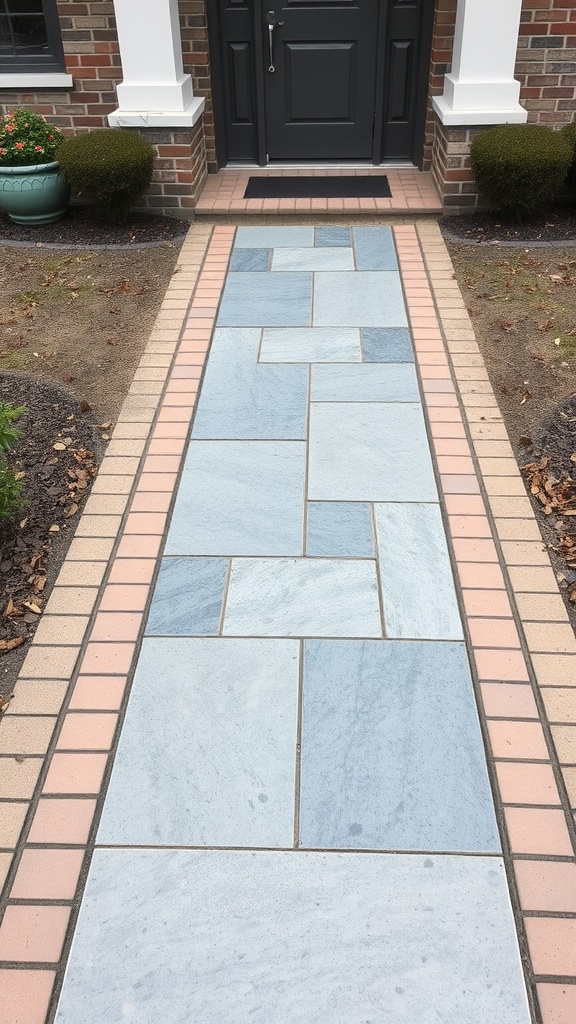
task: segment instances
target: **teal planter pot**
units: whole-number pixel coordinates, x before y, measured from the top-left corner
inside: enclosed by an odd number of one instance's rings
[[[22,224],[37,225],[56,222],[64,216],[68,207],[70,188],[60,169],[59,163],[54,161],[45,164],[22,166],[0,166],[0,206],[15,223]]]

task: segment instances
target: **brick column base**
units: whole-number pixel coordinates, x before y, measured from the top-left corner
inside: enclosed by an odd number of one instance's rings
[[[185,219],[192,219],[193,211],[207,174],[206,151],[202,117],[193,128],[168,130],[154,129],[141,129],[140,134],[156,148],[157,156],[154,165],[152,182],[149,191],[143,199],[141,208],[153,212]]]
[[[466,210],[479,206],[479,196],[471,167],[469,154],[471,141],[479,132],[488,130],[490,126],[472,127],[446,127],[436,117],[432,156],[432,173],[446,209],[455,212]]]

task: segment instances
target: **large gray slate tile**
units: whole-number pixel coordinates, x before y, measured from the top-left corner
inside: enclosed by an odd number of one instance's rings
[[[323,247],[319,248],[279,248],[274,250],[272,262],[272,271],[353,271],[354,267],[353,253],[351,248],[339,247]]]
[[[217,326],[257,327],[274,326],[310,326],[312,322],[312,273],[245,273],[239,272],[228,274],[217,320]]]
[[[360,272],[348,273],[320,272],[314,275],[314,326],[407,327],[407,320],[399,273]]]
[[[261,362],[267,363],[272,362],[292,363],[301,362],[361,362],[360,331],[355,328],[266,328],[263,333],[260,357]]]
[[[261,331],[255,328],[220,328],[215,331],[191,436],[200,439],[305,439],[307,422],[308,371],[305,366],[262,366],[257,363]]]
[[[223,599],[227,562],[222,558],[163,558],[154,590],[146,627],[146,635],[192,636],[212,636],[218,634]]]
[[[437,501],[437,494],[422,410],[420,405],[405,403],[312,403],[310,417],[309,500],[346,501]]]
[[[233,249],[248,248],[301,247],[310,247],[314,245],[314,227],[296,226],[292,227],[270,226],[261,227],[238,227]]]
[[[305,643],[300,815],[300,842],[303,847],[462,852],[493,852],[501,850],[465,644],[398,641],[313,641]]]
[[[307,537],[306,556],[374,558],[374,543],[370,505],[366,503],[342,502],[307,502]]]
[[[370,364],[363,363],[355,365],[320,365],[312,367],[311,401],[320,402],[417,402],[421,399],[414,365],[408,363]]]
[[[353,231],[356,266],[358,270],[375,271],[393,271],[398,269],[398,265],[392,232],[389,227],[355,227]]]
[[[109,845],[243,846],[289,846],[293,845],[299,650],[297,641],[206,639],[149,639],[144,640],[98,834],[98,843]]]
[[[187,454],[166,543],[165,555],[302,555],[303,541],[305,446],[304,442],[280,441],[200,441],[192,440]]]
[[[375,505],[375,518],[386,631],[387,636],[393,638],[447,639],[463,639],[463,632],[444,528],[439,506],[435,504],[391,503]]]
[[[224,620],[224,635],[241,636],[320,636],[373,637],[382,636],[375,562],[369,561],[314,559],[250,559],[233,559]]]
[[[56,1019],[57,1024],[258,1024],[522,1024],[531,1023],[504,868],[500,858],[475,858],[238,851],[97,850],[92,864]]]

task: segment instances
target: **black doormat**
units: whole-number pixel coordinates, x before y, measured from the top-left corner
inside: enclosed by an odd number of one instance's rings
[[[332,175],[306,176],[293,175],[295,176],[250,176],[244,195],[245,199],[292,198],[392,198],[387,176],[383,175],[350,175],[338,176]]]

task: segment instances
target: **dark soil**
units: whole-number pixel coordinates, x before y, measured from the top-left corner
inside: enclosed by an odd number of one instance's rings
[[[524,444],[519,446],[517,456],[520,466],[524,468],[524,475],[528,489],[556,574],[560,589],[566,601],[572,624],[576,627],[576,395],[572,395],[555,407],[535,425],[531,436],[524,439]]]
[[[86,247],[105,245],[120,245],[133,246],[137,243],[159,243],[174,242],[183,238],[189,226],[187,222],[173,218],[154,215],[131,213],[125,223],[108,223],[95,215],[91,207],[71,205],[63,220],[54,224],[28,226],[15,224],[6,215],[0,215],[0,246],[3,240],[24,242],[34,246],[55,244]]]
[[[98,425],[90,412],[83,412],[80,405],[69,391],[57,385],[22,375],[0,374],[0,401],[27,408],[27,413],[17,422],[22,434],[7,459],[17,474],[23,474],[24,490],[21,510],[14,524],[0,526],[0,693],[11,693],[27,649],[74,532],[81,511],[89,492],[103,448]]]
[[[549,210],[535,216],[525,223],[520,224],[503,219],[502,215],[488,211],[443,217],[439,226],[454,236],[465,241],[480,243],[487,242],[494,244],[500,243],[545,242],[550,243],[572,241],[576,239],[576,207],[568,206]]]
[[[576,620],[576,573],[570,566],[576,555],[562,538],[576,531],[576,518],[566,514],[576,507],[576,421],[576,248],[548,249],[523,247],[518,249],[478,248],[447,240],[448,246],[478,341],[519,465],[547,462],[537,472],[544,485],[539,496],[530,492],[534,473],[524,473],[526,486],[552,560],[573,626]],[[546,511],[546,487],[551,485],[554,496]]]
[[[114,420],[123,402],[178,259],[180,242],[169,242],[157,248],[107,250],[28,248],[0,248],[0,372],[10,370],[63,383],[73,391],[79,401],[88,400],[99,420]]]

